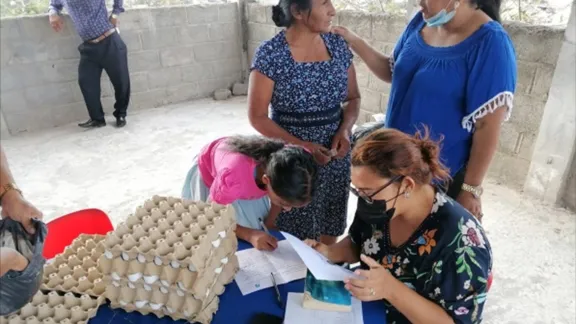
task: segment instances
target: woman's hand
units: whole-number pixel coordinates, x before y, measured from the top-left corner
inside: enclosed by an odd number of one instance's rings
[[[277,248],[277,239],[274,237],[262,231],[254,230],[249,239],[249,241],[257,250],[272,251]]]
[[[350,150],[351,146],[350,137],[350,132],[346,129],[340,129],[335,135],[332,140],[332,151],[335,151],[336,153],[334,157],[339,158],[343,158],[347,155]]]
[[[480,197],[477,198],[467,191],[461,190],[457,198],[457,202],[459,203],[481,222],[483,217],[481,201]]]
[[[34,234],[35,229],[32,223],[32,219],[42,219],[42,213],[25,199],[17,190],[11,190],[6,192],[2,198],[2,218],[10,218],[22,224],[30,234]]]
[[[300,145],[304,147],[314,156],[314,157],[317,163],[321,165],[325,165],[329,163],[331,160],[332,156],[330,150],[323,146],[322,145],[310,142],[306,142]]]
[[[353,296],[362,301],[370,301],[386,299],[389,297],[390,281],[395,279],[389,271],[383,267],[373,259],[364,255],[361,255],[361,260],[367,264],[370,268],[370,270],[356,270],[355,274],[363,278],[361,279],[350,278],[345,280],[345,287]]]
[[[16,250],[11,248],[6,247],[2,247],[0,250],[0,277],[10,270],[19,271],[23,271],[28,266],[29,262],[23,255]]]
[[[334,263],[340,262],[335,255],[334,250],[331,246],[325,244],[314,240],[308,239],[303,242],[323,255],[329,260]]]
[[[329,254],[330,249],[328,245],[322,243],[315,240],[309,239],[305,239],[304,243],[319,252],[327,258],[330,259]]]
[[[346,41],[349,44],[355,43],[357,41],[361,39],[358,35],[351,31],[347,28],[342,26],[334,26],[331,31],[335,34],[342,36]]]

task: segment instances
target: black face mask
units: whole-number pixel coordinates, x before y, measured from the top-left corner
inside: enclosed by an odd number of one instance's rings
[[[376,195],[391,184],[402,179],[402,177],[396,177],[389,182],[370,196],[368,197],[364,197],[355,190],[351,190],[358,198],[357,210],[355,215],[368,224],[373,225],[382,225],[389,222],[394,215],[395,211],[395,205],[397,198],[403,193],[400,193],[400,188],[398,188],[398,194],[389,200],[375,200],[371,198]],[[387,203],[394,200],[391,208],[387,209]]]
[[[394,207],[397,197],[401,195],[399,194],[393,198],[389,200],[375,200],[374,199],[372,203],[368,203],[364,198],[359,198],[357,207],[356,216],[365,222],[371,225],[381,225],[385,223],[389,222],[395,213],[395,207]],[[387,210],[387,202],[392,201],[390,200],[394,200],[393,206]]]

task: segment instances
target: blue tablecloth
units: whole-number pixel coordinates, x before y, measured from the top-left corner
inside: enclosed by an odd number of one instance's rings
[[[273,287],[243,296],[235,282],[233,282],[226,286],[226,290],[220,297],[219,311],[215,314],[212,324],[248,324],[251,317],[258,313],[267,313],[283,317],[285,312],[276,302],[276,297]],[[127,323],[134,324],[160,324],[187,323],[184,321],[174,321],[167,317],[160,319],[153,315],[143,315],[136,312],[128,313],[119,309],[112,309],[107,305],[103,305],[99,309],[95,317],[90,320],[88,324],[123,324]],[[382,301],[378,302],[363,303],[363,315],[365,324],[386,324],[385,315],[385,307]],[[288,292],[303,292],[304,279],[278,286],[285,302]],[[239,250],[250,248],[252,246],[243,241],[239,240]],[[284,238],[278,233],[274,233],[280,239]]]

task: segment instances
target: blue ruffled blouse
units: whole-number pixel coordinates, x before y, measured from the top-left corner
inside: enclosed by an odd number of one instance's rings
[[[398,129],[406,133],[414,134],[425,125],[429,128],[433,139],[438,140],[442,139],[441,160],[450,170],[452,177],[467,164],[470,153],[475,122],[500,107],[508,109],[508,119],[513,106],[512,102],[516,86],[517,74],[515,52],[509,36],[500,23],[493,21],[486,23],[469,37],[457,45],[446,47],[433,47],[424,42],[420,32],[425,25],[422,14],[418,13],[411,21],[401,36],[391,56],[392,83],[385,123],[386,127]]]

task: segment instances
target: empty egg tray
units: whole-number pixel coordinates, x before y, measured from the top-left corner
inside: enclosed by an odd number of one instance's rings
[[[175,320],[184,319],[193,322],[210,323],[213,315],[217,310],[219,301],[218,296],[224,292],[224,286],[232,281],[239,267],[236,255],[234,253],[227,256],[225,264],[221,264],[221,271],[216,272],[212,275],[210,284],[205,286],[204,294],[198,299],[182,290],[173,287],[167,288],[158,284],[148,285],[142,282],[138,283],[124,282],[119,283],[115,281],[107,287],[106,296],[111,302],[112,308],[121,308],[130,312],[135,311],[145,314],[152,313],[159,317],[168,316]]]
[[[229,229],[235,229],[236,224],[233,206],[225,206],[214,204],[154,196],[152,200],[149,200],[123,223],[107,236],[104,243],[105,249],[104,256],[110,260],[120,256],[124,261],[137,260],[141,263],[153,263],[159,266],[169,265],[175,268],[187,268],[191,271],[200,271],[206,267],[212,248],[217,248]]]
[[[45,264],[43,283],[40,289],[87,294],[93,296],[102,296],[107,286],[103,280],[103,275],[98,266],[98,260],[104,252],[104,235],[92,235],[82,234],[71,243],[64,251]]]
[[[95,315],[100,304],[104,301],[104,297],[94,298],[85,294],[79,296],[69,292],[62,295],[56,291],[46,292],[39,290],[32,300],[16,313],[7,317],[0,317],[0,324],[86,324]]]
[[[222,266],[226,264],[237,249],[237,240],[233,230],[229,229],[217,248],[212,248],[207,262],[207,266],[201,271],[192,271],[188,268],[176,268],[171,265],[158,265],[154,263],[141,263],[139,259],[126,261],[121,257],[111,260],[104,256],[100,257],[99,264],[100,270],[105,274],[105,281],[108,283],[113,282],[130,284],[157,285],[167,288],[173,287],[199,298],[206,290],[208,283],[204,278],[208,273],[212,277],[214,273],[219,274],[222,270]]]

